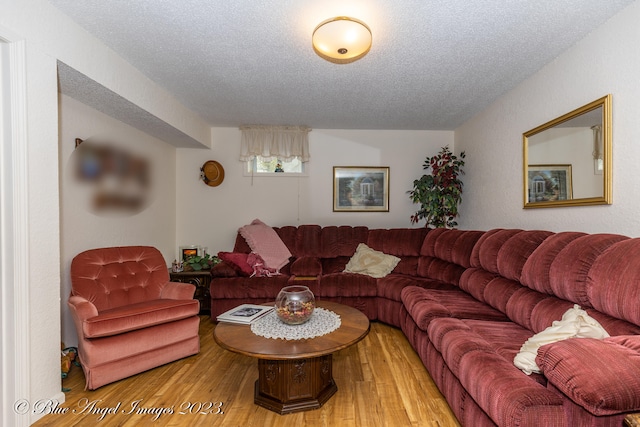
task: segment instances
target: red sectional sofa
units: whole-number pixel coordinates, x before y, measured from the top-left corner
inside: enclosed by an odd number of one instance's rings
[[[358,308],[370,318],[401,328],[463,426],[621,426],[626,413],[640,411],[640,240],[618,235],[500,229],[477,231],[415,228],[383,230],[363,227],[302,225],[274,228],[293,255],[289,264],[276,277],[246,277],[224,262],[212,269],[211,296],[212,318],[241,303],[271,302],[284,285],[303,282],[311,288],[317,299],[340,302]],[[528,338],[550,326],[577,303],[611,335],[603,340],[586,338],[570,339],[542,346],[538,351],[536,361],[542,372],[526,375],[513,364],[514,357]],[[342,272],[359,243],[400,258],[400,262],[391,274],[377,279],[368,276]],[[233,251],[246,253],[251,250],[239,235]]]

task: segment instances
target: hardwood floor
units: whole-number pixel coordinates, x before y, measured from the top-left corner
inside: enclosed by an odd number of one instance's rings
[[[459,425],[442,396],[432,381],[420,360],[400,330],[374,321],[367,337],[357,344],[334,354],[333,373],[339,391],[320,409],[284,415],[278,414],[253,404],[254,383],[258,375],[256,359],[222,350],[215,342],[212,335],[214,326],[207,316],[201,316],[200,336],[202,349],[199,354],[102,387],[94,391],[84,391],[84,376],[80,367],[74,366],[62,386],[71,390],[66,393],[66,401],[34,424],[34,426],[216,426],[227,427],[250,426],[431,426],[447,427]]]

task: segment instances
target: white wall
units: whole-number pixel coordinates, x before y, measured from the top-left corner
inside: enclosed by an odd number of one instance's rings
[[[176,199],[175,148],[66,96],[60,95],[60,148],[61,202],[61,250],[62,282],[60,288],[62,319],[62,338],[67,346],[77,344],[77,337],[72,319],[66,304],[70,290],[69,268],[72,258],[82,251],[98,247],[136,245],[147,245],[157,247],[164,255],[166,261],[169,265],[174,257],[175,235],[175,207]],[[85,193],[73,175],[72,155],[75,149],[75,139],[80,138],[91,143],[97,138],[103,142],[124,145],[123,149],[139,158],[145,159],[151,167],[152,189],[147,195],[149,202],[148,207],[139,213],[119,210],[111,213],[97,212],[90,207]]]
[[[177,245],[192,244],[207,246],[212,253],[232,249],[237,229],[256,218],[274,226],[308,224],[333,225],[364,225],[375,228],[410,227],[410,216],[417,208],[405,193],[412,188],[413,181],[424,173],[422,166],[427,155],[432,156],[447,144],[453,149],[453,131],[382,131],[313,129],[309,135],[311,160],[308,166],[309,175],[305,177],[243,177],[243,164],[238,161],[240,150],[240,130],[232,128],[214,128],[211,150],[177,149]],[[371,212],[333,213],[333,166],[390,166],[390,209],[389,213]],[[218,160],[225,168],[225,179],[219,187],[209,187],[199,180],[199,169],[208,160]]]
[[[0,37],[24,42],[26,53],[26,115],[25,128],[28,162],[25,166],[28,178],[26,186],[28,258],[19,260],[28,270],[29,306],[24,308],[28,313],[28,322],[17,326],[29,331],[27,352],[21,355],[30,371],[21,377],[27,378],[26,395],[21,397],[33,403],[43,399],[64,400],[60,377],[61,235],[58,156],[58,102],[57,61],[61,60],[92,79],[197,139],[208,139],[210,130],[198,116],[192,113],[126,62],[56,9],[47,0],[0,0]],[[20,421],[33,422],[44,414],[28,412]],[[13,413],[14,408],[3,403],[2,413]],[[158,233],[168,232],[159,228]]]
[[[461,207],[460,227],[470,229],[489,229],[495,227],[515,227],[556,231],[571,230],[590,232],[610,232],[640,237],[640,167],[640,128],[638,124],[640,57],[637,53],[640,39],[640,2],[636,1],[516,88],[500,98],[489,107],[456,130],[456,150],[467,150],[465,193]],[[612,93],[613,107],[613,205],[522,210],[523,198],[522,134],[527,131],[603,96]]]

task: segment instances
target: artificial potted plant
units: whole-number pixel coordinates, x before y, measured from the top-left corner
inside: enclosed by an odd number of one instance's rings
[[[463,184],[458,175],[464,175],[463,167],[465,155],[464,151],[458,156],[453,155],[446,145],[439,153],[431,157],[427,157],[423,166],[424,171],[431,168],[431,172],[414,181],[413,190],[407,191],[412,201],[420,205],[420,209],[411,216],[411,224],[418,223],[421,219],[426,219],[426,227],[438,228],[443,227],[453,228],[458,225],[455,219],[458,214],[458,205],[461,201]]]

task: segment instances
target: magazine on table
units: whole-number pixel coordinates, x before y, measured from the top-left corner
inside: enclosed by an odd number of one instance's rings
[[[249,304],[243,304],[220,315],[216,318],[218,322],[225,322],[241,324],[249,324],[274,310],[274,306],[270,306]]]

